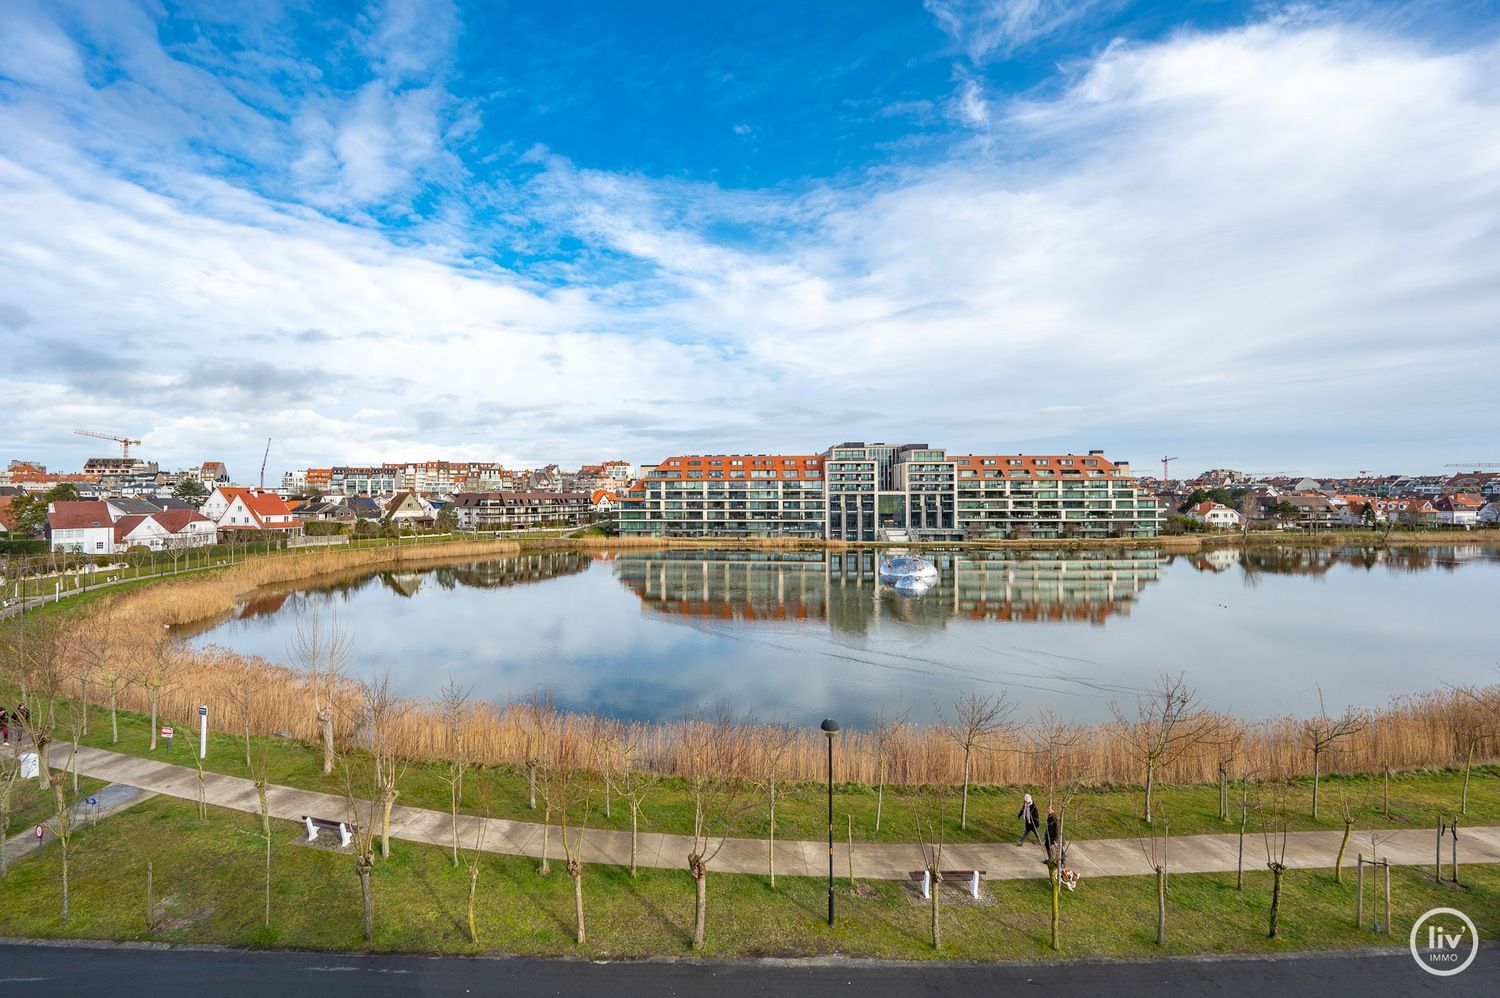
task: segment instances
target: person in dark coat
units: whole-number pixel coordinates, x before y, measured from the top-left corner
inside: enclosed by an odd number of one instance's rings
[[[5,745],[9,745],[9,715],[8,711],[4,706],[0,706],[0,740]]]
[[[1048,856],[1052,858],[1055,849],[1060,840],[1060,822],[1054,806],[1049,804],[1046,819],[1045,839],[1043,844]]]
[[[1018,840],[1018,844],[1025,841],[1028,835],[1040,844],[1040,839],[1038,835],[1038,830],[1040,823],[1040,816],[1032,797],[1028,792],[1023,797],[1023,804],[1018,816],[1024,823],[1023,836]]]

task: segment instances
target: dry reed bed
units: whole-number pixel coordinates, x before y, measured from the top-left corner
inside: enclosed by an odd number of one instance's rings
[[[108,667],[120,672],[117,694],[120,707],[144,712],[149,708],[144,675],[160,676],[159,709],[165,719],[190,719],[200,704],[208,705],[218,728],[269,735],[280,731],[310,742],[318,738],[316,690],[303,671],[217,648],[195,649],[163,639],[164,627],[225,613],[259,587],[361,568],[421,565],[518,553],[515,543],[451,543],[426,549],[331,551],[249,562],[209,577],[167,583],[101,603],[58,640],[65,694],[102,701]],[[554,745],[587,743],[598,758],[607,752],[614,768],[639,768],[680,775],[691,771],[689,726],[696,721],[643,725],[558,713],[528,703],[471,705],[458,727],[471,760],[484,764],[522,765]],[[1441,690],[1397,699],[1366,714],[1366,725],[1323,755],[1322,772],[1334,774],[1464,766],[1475,724],[1494,725],[1461,690]],[[1227,757],[1231,773],[1278,779],[1311,775],[1313,762],[1300,718],[1285,717],[1245,725],[1222,717],[1223,728],[1241,732],[1232,752],[1222,738],[1201,740],[1161,771],[1161,779],[1182,783],[1214,780]],[[744,719],[735,728],[737,775],[759,779],[776,759],[780,779],[821,779],[826,765],[824,736],[815,730],[791,729]],[[956,783],[962,771],[963,750],[940,726],[908,726],[887,741],[885,775],[892,784]],[[1102,784],[1141,782],[1143,768],[1119,722],[1072,728],[1065,774]],[[1037,782],[1043,770],[1024,718],[989,740],[973,759],[972,776],[976,783],[1009,784]],[[454,726],[436,701],[404,703],[393,732],[402,754],[415,760],[444,759],[452,752]],[[872,731],[845,731],[837,755],[836,779],[873,784],[881,769],[879,747]],[[334,698],[341,737],[357,733],[360,723],[360,684],[344,677]],[[1481,743],[1474,762],[1494,760],[1494,740]]]

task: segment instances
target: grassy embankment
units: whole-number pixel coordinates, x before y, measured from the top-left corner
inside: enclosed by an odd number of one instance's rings
[[[280,822],[273,829],[272,928],[263,927],[263,845],[256,818],[215,809],[201,822],[191,804],[157,797],[77,834],[72,852],[73,916],[67,927],[58,923],[58,849],[21,862],[5,880],[0,935],[135,940],[363,950],[358,882],[350,856],[299,844],[297,830]],[[559,864],[549,876],[538,875],[534,860],[485,855],[480,860],[476,918],[481,941],[472,944],[465,928],[469,871],[453,867],[445,850],[402,843],[373,871],[376,935],[369,949],[460,953],[493,952],[626,958],[690,953],[693,885],[685,871],[647,870],[634,880],[618,867],[588,867],[584,873],[588,943],[574,944],[572,884]],[[1062,899],[1063,957],[1133,957],[1197,953],[1268,953],[1374,945],[1402,946],[1413,919],[1433,906],[1457,904],[1477,922],[1481,935],[1493,934],[1500,920],[1500,867],[1461,869],[1465,889],[1435,885],[1421,868],[1393,869],[1394,934],[1378,935],[1354,926],[1354,878],[1337,885],[1328,870],[1291,871],[1283,882],[1280,938],[1266,938],[1271,875],[1262,868],[1247,872],[1245,890],[1235,891],[1233,874],[1176,874],[1171,877],[1167,946],[1156,947],[1154,878],[1090,878]],[[944,948],[934,955],[928,933],[928,909],[897,882],[865,883],[856,898],[840,880],[837,928],[824,925],[824,880],[782,877],[774,890],[763,877],[710,875],[706,957],[842,953],[886,958],[1033,959],[1056,956],[1048,947],[1048,892],[1044,879],[992,883],[995,904],[973,906],[946,901],[942,913]],[[148,930],[145,887],[147,861],[152,863],[157,909]],[[1380,911],[1367,887],[1366,921]]]

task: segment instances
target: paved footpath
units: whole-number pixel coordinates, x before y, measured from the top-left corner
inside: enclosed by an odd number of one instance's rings
[[[96,803],[80,802],[70,809],[72,824],[75,828],[94,823],[152,797],[154,793],[129,785],[111,784],[96,791],[90,798]],[[4,856],[7,866],[51,844],[55,839],[50,822],[43,822],[44,834],[39,838],[31,827],[3,842]]]
[[[196,802],[199,778],[196,769],[84,746],[78,750],[75,764],[82,775]],[[950,845],[944,848],[944,868],[986,870],[988,879],[1018,879],[1045,876],[1040,847],[1006,842]],[[1068,849],[1069,866],[1083,876],[1144,875],[1153,872],[1137,839],[1074,840]],[[1236,870],[1238,841],[1236,834],[1174,836],[1169,843],[1172,872],[1219,872]],[[481,821],[486,823],[484,850],[500,854],[541,856],[542,824],[460,815],[460,842],[472,846]],[[922,864],[916,844],[854,844],[854,875],[869,879],[902,879]],[[348,815],[347,804],[342,796],[275,785],[267,790],[271,816],[298,822],[304,814],[338,821]],[[446,847],[451,845],[451,817],[447,812],[396,805],[392,813],[392,837]],[[1342,835],[1341,830],[1290,833],[1285,860],[1288,868],[1327,868],[1333,865]],[[1396,865],[1422,865],[1434,862],[1434,830],[1405,829],[1383,832],[1378,854]],[[787,876],[819,876],[827,874],[828,848],[825,841],[776,841],[776,871]],[[764,873],[767,867],[767,842],[763,839],[728,839],[711,865],[717,873]],[[652,867],[685,868],[691,838],[644,831],[639,835],[638,864]],[[257,794],[250,780],[207,772],[205,794],[208,804],[258,814]],[[630,833],[592,828],[585,835],[585,858],[590,863],[629,864]],[[1500,827],[1460,828],[1460,863],[1500,863]],[[1264,847],[1259,833],[1245,836],[1245,867],[1256,870],[1264,866]],[[1355,831],[1345,860],[1352,865],[1355,852],[1369,852],[1368,832]],[[835,869],[841,877],[848,871],[847,845],[835,845]],[[53,745],[51,759],[60,767],[67,757],[67,744]],[[560,856],[555,828],[549,845],[552,857]]]

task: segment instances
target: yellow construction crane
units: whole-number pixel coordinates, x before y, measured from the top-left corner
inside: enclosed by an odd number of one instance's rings
[[[72,431],[78,435],[113,441],[122,445],[122,458],[129,459],[129,448],[133,445],[141,445],[141,440],[93,431],[76,430]]]

